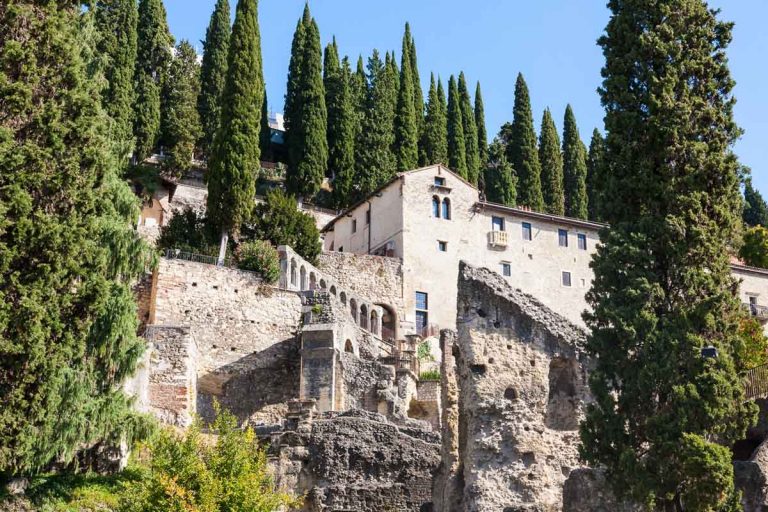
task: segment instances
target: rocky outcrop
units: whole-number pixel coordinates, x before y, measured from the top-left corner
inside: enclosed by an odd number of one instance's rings
[[[563,493],[563,512],[641,512],[644,508],[618,501],[611,490],[602,472],[588,468],[580,468],[573,471],[565,482]]]

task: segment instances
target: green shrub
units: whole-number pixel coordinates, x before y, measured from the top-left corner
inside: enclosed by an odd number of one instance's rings
[[[441,374],[439,370],[429,370],[420,373],[419,378],[420,381],[434,381],[439,382],[441,379]]]
[[[418,345],[417,350],[417,357],[421,362],[428,361],[434,361],[434,358],[432,354],[430,345],[428,341],[425,341]]]
[[[280,273],[280,265],[278,252],[269,242],[261,240],[243,242],[238,248],[236,258],[238,268],[258,272],[262,276],[264,280],[270,283],[274,283],[279,279]]]
[[[182,435],[169,429],[161,431],[147,446],[150,458],[144,478],[127,485],[120,504],[119,512],[188,512],[273,512],[284,507],[299,507],[298,499],[277,490],[269,470],[265,451],[259,447],[253,431],[249,428],[242,430],[238,429],[235,417],[214,404],[218,416],[210,428],[212,436],[202,436],[198,421]]]
[[[178,249],[182,251],[213,256],[217,256],[219,252],[218,237],[212,234],[203,215],[190,207],[176,212],[168,223],[161,228],[157,244],[158,249]]]
[[[739,252],[739,257],[748,265],[763,268],[768,268],[768,229],[761,226],[757,226],[747,229],[744,238],[744,242]]]

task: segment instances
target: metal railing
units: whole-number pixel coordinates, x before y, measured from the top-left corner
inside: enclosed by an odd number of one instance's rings
[[[212,265],[217,265],[218,261],[218,256],[213,256],[188,252],[177,249],[166,249],[164,255],[165,258],[170,259],[176,259]],[[234,267],[234,262],[231,257],[226,257],[223,266]]]
[[[764,364],[750,369],[746,372],[744,379],[745,385],[745,398],[748,400],[752,400],[763,397],[768,397],[768,364]]]
[[[420,363],[415,351],[411,350],[404,350],[394,349],[391,355],[379,358],[379,360],[382,364],[394,366],[396,370],[405,369],[412,371],[415,375],[419,375]]]
[[[751,303],[743,303],[744,309],[750,313],[750,315],[760,320],[768,320],[768,307]]]

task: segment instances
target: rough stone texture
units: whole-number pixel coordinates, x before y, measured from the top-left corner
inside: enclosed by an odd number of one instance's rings
[[[146,325],[152,323],[154,299],[153,295],[155,279],[153,272],[145,272],[133,286],[133,291],[137,304],[137,311],[139,323],[139,332],[143,332]]]
[[[440,332],[440,340],[442,356],[441,363],[441,415],[442,419],[441,428],[441,464],[434,483],[434,496],[435,510],[448,512],[460,510],[462,501],[463,477],[459,462],[459,391],[456,373],[456,361],[454,355],[457,333],[453,330],[445,329]]]
[[[573,471],[565,482],[563,493],[563,512],[641,512],[644,508],[623,502],[619,502],[611,491],[602,472],[593,469],[581,468]]]
[[[154,326],[147,329],[146,338],[151,343],[149,381],[149,410],[164,423],[184,427],[189,426],[195,413],[197,348],[192,338],[188,327]]]
[[[451,463],[455,438],[458,434],[458,468],[461,477],[446,477],[460,488],[443,490],[443,496],[462,495],[461,504],[444,510],[484,511],[495,510],[532,510],[552,512],[561,510],[563,485],[571,470],[578,466],[578,425],[584,404],[589,400],[586,365],[579,348],[584,340],[584,332],[530,296],[513,289],[502,277],[485,269],[476,269],[462,263],[459,274],[458,331],[455,348],[459,402],[458,432],[447,436],[448,447],[443,451],[444,465]],[[449,403],[446,423],[450,423],[452,411]]]

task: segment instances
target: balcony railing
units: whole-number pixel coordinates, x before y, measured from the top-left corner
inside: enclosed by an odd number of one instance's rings
[[[768,321],[768,307],[751,303],[744,303],[743,306],[751,315],[761,321]]]
[[[768,364],[763,364],[747,371],[745,377],[745,398],[748,400],[755,400],[753,399],[768,397]]]
[[[508,244],[508,233],[505,231],[489,231],[488,234],[488,241],[489,245],[496,247],[506,247]]]

